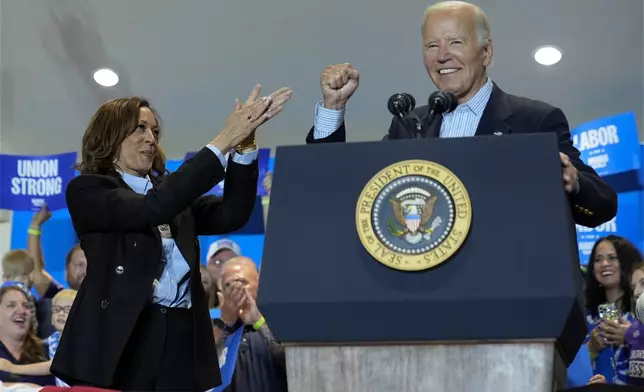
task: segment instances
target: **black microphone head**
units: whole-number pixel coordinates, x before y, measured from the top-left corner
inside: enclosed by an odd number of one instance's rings
[[[405,95],[409,102],[409,112],[411,112],[415,107],[416,102],[414,97],[410,94],[406,93],[401,93],[404,95]]]
[[[451,112],[457,108],[458,104],[458,98],[453,94],[449,92],[441,91],[436,91],[430,95],[428,103],[430,112],[434,114],[447,113]]]
[[[389,98],[387,105],[389,112],[395,116],[403,116],[407,114],[413,110],[415,106],[415,100],[413,96],[407,93],[396,93]]]

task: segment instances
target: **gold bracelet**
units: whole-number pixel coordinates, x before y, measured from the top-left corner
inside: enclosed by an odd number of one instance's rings
[[[257,145],[255,140],[254,139],[251,143],[245,144],[240,144],[235,147],[234,146],[234,151],[240,154],[242,154],[246,152],[248,152],[248,150],[256,150],[258,146]]]

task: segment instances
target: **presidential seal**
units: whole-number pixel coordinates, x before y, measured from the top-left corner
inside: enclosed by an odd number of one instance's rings
[[[367,184],[359,196],[356,211],[356,223],[358,235],[361,242],[371,256],[384,265],[398,270],[419,271],[435,267],[450,259],[464,243],[470,228],[472,216],[471,202],[465,186],[450,170],[436,163],[422,160],[409,160],[390,165],[375,175]]]

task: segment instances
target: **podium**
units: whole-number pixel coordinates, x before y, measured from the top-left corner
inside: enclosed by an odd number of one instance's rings
[[[276,338],[285,345],[289,392],[390,392],[394,391],[415,392],[548,392],[565,388],[566,370],[584,339],[586,328],[574,222],[563,186],[557,138],[553,133],[448,139],[326,144],[278,147],[258,296],[259,306]]]

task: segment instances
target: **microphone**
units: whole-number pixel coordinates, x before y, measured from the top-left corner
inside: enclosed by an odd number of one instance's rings
[[[396,93],[389,98],[387,105],[389,112],[395,116],[403,117],[412,111],[415,107],[415,101],[414,97],[410,94],[406,93]]]
[[[389,112],[396,117],[399,117],[412,138],[415,132],[417,138],[421,138],[421,124],[420,120],[412,111],[415,107],[415,99],[411,94],[405,93],[396,93],[389,98],[387,105]],[[406,116],[411,116],[416,122],[416,130],[414,133],[411,126],[406,120]]]
[[[640,295],[636,303],[635,308],[635,314],[637,319],[640,323],[644,325],[644,294]]]
[[[436,91],[431,94],[428,101],[429,109],[429,113],[433,115],[445,113],[449,113],[456,109],[458,105],[458,101],[457,97],[453,94],[448,92],[440,91]]]

